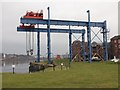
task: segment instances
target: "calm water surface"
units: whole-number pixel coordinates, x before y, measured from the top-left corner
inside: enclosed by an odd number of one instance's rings
[[[21,64],[16,64],[15,67],[15,73],[28,73],[29,71],[29,63],[23,63]],[[13,72],[12,64],[5,65],[4,63],[4,65],[0,67],[1,69],[2,67],[2,72]]]

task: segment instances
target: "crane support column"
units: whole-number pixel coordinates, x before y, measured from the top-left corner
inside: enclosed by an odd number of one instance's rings
[[[38,62],[40,62],[40,32],[37,32],[37,47],[38,49],[37,54],[38,58]],[[38,26],[39,28],[39,25]]]
[[[89,10],[87,11],[88,15],[88,20],[87,33],[88,46],[88,59],[91,64],[92,58],[91,59],[92,55],[91,40],[91,32],[90,25],[91,27],[90,22],[90,11]]]
[[[48,52],[48,62],[50,65],[51,59],[50,61],[51,57],[51,52],[50,39],[50,8],[48,6],[47,10],[48,8],[48,24],[47,29],[48,27],[47,36],[48,42],[47,46]]]
[[[107,40],[107,32],[106,21],[104,21],[103,34],[103,42],[104,54],[104,60],[107,61],[108,59],[108,53]]]
[[[69,55],[70,59],[69,64],[71,64],[72,60],[72,34],[70,28],[70,24],[69,26],[69,31],[70,29],[69,36]]]
[[[85,55],[85,42],[84,44],[85,40],[85,33],[86,32],[82,33],[82,55],[84,60],[82,61],[85,61],[86,60]]]

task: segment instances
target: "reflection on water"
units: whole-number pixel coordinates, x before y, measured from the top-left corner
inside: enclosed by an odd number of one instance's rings
[[[28,73],[29,71],[29,63],[22,63],[18,64],[15,64],[15,73]],[[12,64],[6,64],[8,65],[4,64],[3,64],[2,68],[2,72],[13,72]]]

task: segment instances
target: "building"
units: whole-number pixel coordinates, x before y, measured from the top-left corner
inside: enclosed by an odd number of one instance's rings
[[[83,59],[82,56],[83,58],[82,53],[82,49],[81,45],[82,47],[82,42],[78,40],[77,40],[73,42],[72,47],[72,58],[76,60],[74,61],[83,61]],[[97,57],[101,59],[102,61],[104,56],[104,54],[103,56],[104,50],[102,46],[103,45],[95,42],[92,42],[92,50],[91,54],[92,52],[92,57],[95,56],[93,57]],[[87,54],[88,50],[88,43],[87,42],[83,43],[85,44],[85,48],[86,58],[88,58]]]
[[[119,59],[120,59],[120,35],[116,36],[113,36],[115,37],[111,38],[110,42],[108,44],[108,55],[109,59],[115,58],[114,57],[114,56]],[[81,52],[82,48],[81,46],[82,42],[78,40],[77,40],[73,42],[72,47],[72,56],[73,60],[75,57],[77,61],[82,61],[82,56]],[[92,50],[91,54],[92,52],[92,57],[96,56],[100,58],[102,61],[104,57],[104,48],[102,47],[102,43],[100,43],[92,42]],[[86,55],[88,51],[88,45],[87,47],[88,43],[86,41],[85,43],[85,51]],[[87,59],[87,54],[86,57]]]
[[[119,59],[120,59],[120,35],[116,36],[115,35],[112,39],[111,37],[110,46],[110,53],[111,51],[110,56],[112,59],[114,56]]]
[[[76,61],[81,61],[81,57],[80,59],[81,55],[80,57],[81,49],[81,42],[78,40],[77,40],[73,42],[72,45],[72,59],[74,59]]]
[[[104,57],[104,56],[103,52],[104,54],[104,50],[103,47],[101,43],[93,42],[92,43],[92,55],[93,57],[97,57],[101,59],[102,61]]]

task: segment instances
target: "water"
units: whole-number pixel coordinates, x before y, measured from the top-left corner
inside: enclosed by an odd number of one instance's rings
[[[16,73],[28,73],[29,71],[29,63],[24,63],[20,64],[16,64],[15,66],[15,70],[14,68],[15,72]],[[12,74],[13,71],[12,64],[10,64],[2,66],[2,72],[11,72]]]
[[[12,69],[13,62],[15,65],[15,70],[14,68],[15,72],[16,73],[29,73],[29,64],[30,62],[34,62],[36,60],[28,61],[23,61],[17,60],[13,61],[15,62],[11,61],[7,60],[9,61],[0,61],[0,73],[4,72],[8,72],[12,73],[13,71],[13,67]],[[42,59],[41,61],[43,61]]]

